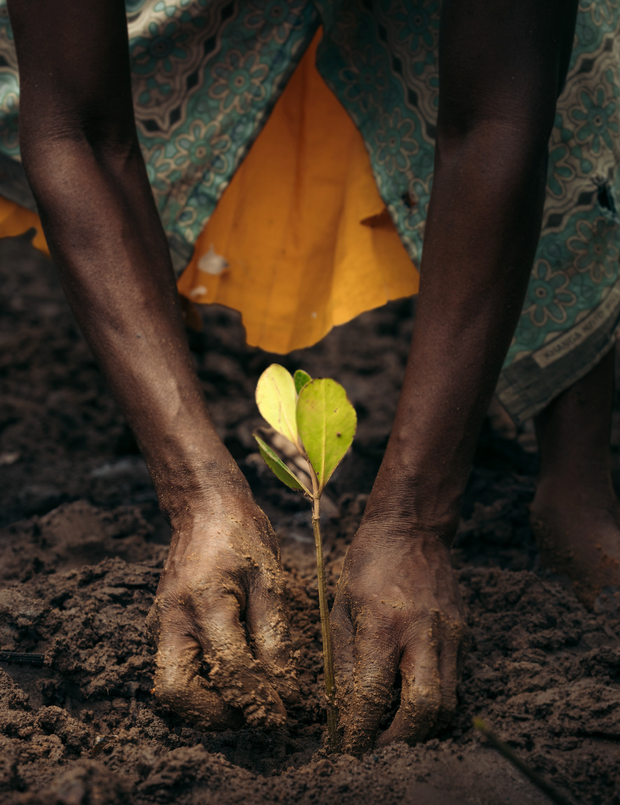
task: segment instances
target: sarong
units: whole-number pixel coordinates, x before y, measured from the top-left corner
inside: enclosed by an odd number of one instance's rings
[[[437,50],[440,0],[126,0],[137,128],[157,206],[167,235],[182,293],[197,302],[220,302],[241,311],[249,343],[278,353],[307,346],[362,311],[416,292],[426,214],[432,186],[435,124],[438,100]],[[620,119],[620,0],[581,0],[569,76],[558,106],[552,139],[543,227],[523,310],[497,386],[499,398],[517,423],[538,413],[551,399],[589,371],[613,345],[620,318],[618,178]],[[39,227],[35,245],[45,248],[34,206],[19,159],[19,83],[11,30],[4,1],[0,4],[0,236]]]

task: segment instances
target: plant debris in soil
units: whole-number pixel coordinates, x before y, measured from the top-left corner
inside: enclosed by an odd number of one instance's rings
[[[453,555],[474,641],[459,689],[459,709],[453,722],[439,737],[418,746],[395,745],[359,758],[325,753],[321,642],[312,532],[303,500],[277,483],[257,454],[251,431],[262,424],[252,396],[258,376],[274,360],[291,369],[302,367],[313,376],[330,375],[343,384],[358,413],[359,429],[353,448],[334,477],[324,524],[329,593],[332,597],[346,549],[358,524],[387,440],[406,359],[414,312],[411,299],[393,303],[335,330],[315,348],[277,357],[246,346],[237,315],[217,307],[204,311],[204,332],[189,334],[195,363],[219,432],[243,470],[279,535],[285,570],[293,639],[300,654],[301,701],[281,730],[201,733],[157,704],[151,694],[154,652],[145,624],[166,553],[168,535],[144,463],[74,323],[50,264],[22,238],[0,243],[0,489],[0,787],[0,800],[11,805],[116,805],[122,803],[344,803],[440,805],[541,805],[549,801],[490,747],[471,725],[477,715],[533,768],[576,804],[620,804],[620,613],[587,613],[564,580],[540,569],[527,514],[535,483],[536,459],[531,428],[515,429],[495,407],[482,433]],[[619,439],[614,429],[614,467],[617,475]]]

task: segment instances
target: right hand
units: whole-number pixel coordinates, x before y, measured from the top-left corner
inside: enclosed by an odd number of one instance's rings
[[[347,552],[331,616],[336,672],[337,701],[344,751],[357,755],[399,740],[412,744],[429,738],[446,726],[454,714],[457,702],[456,689],[470,640],[462,603],[446,546],[435,536],[412,535],[392,522],[374,519],[363,522]],[[397,671],[402,675],[401,704],[392,722],[384,732],[380,732],[380,723],[390,704]]]
[[[285,704],[295,704],[299,696],[284,598],[284,582],[276,537],[269,522],[261,509],[244,495],[228,498],[218,496],[203,514],[192,518],[191,524],[174,531],[170,551],[147,622],[158,646],[154,690],[157,699],[204,730],[224,730],[245,725],[271,727],[283,724],[286,718]]]

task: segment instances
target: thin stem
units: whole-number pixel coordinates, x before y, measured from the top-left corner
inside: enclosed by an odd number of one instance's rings
[[[333,652],[329,611],[327,597],[325,572],[320,525],[320,496],[317,478],[312,467],[311,474],[313,489],[313,499],[312,522],[316,550],[320,619],[321,623],[327,708],[327,718],[329,745],[332,750],[337,750],[337,727],[338,715],[335,700],[335,680],[333,664]]]

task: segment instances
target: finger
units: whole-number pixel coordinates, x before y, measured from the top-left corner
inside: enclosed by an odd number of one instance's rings
[[[376,620],[371,626],[356,629],[355,638],[355,665],[353,679],[353,690],[341,716],[344,728],[344,748],[347,753],[359,755],[372,747],[382,717],[391,701],[391,694],[398,664],[398,652],[396,643],[386,631],[376,626]]]
[[[463,624],[454,624],[450,630],[444,635],[439,664],[439,669],[441,684],[442,700],[435,733],[439,732],[448,726],[455,714],[458,703],[457,689],[472,642],[471,631]]]
[[[398,741],[403,741],[412,744],[427,738],[436,726],[441,706],[442,698],[437,645],[432,640],[424,643],[419,642],[406,648],[401,659],[400,666],[402,681],[401,704],[391,725],[378,739],[377,746],[383,746]]]
[[[241,711],[226,704],[222,698],[200,674],[200,670],[202,650],[195,639],[188,635],[180,635],[172,631],[168,631],[161,634],[159,647],[156,657],[156,667],[153,692],[159,702],[192,722],[200,729],[211,731],[221,731],[229,729],[237,729],[243,725],[243,716]]]
[[[436,734],[447,727],[455,714],[457,707],[457,686],[460,675],[459,662],[459,657],[462,653],[460,643],[456,641],[451,641],[443,646],[439,659],[439,671],[441,691],[441,702],[435,727],[431,734]]]
[[[209,679],[227,703],[241,709],[248,724],[252,726],[274,727],[283,724],[286,719],[286,711],[278,693],[268,679],[258,660],[253,657],[246,640],[246,636],[240,620],[240,608],[236,595],[226,591],[214,593],[206,588],[193,596],[194,606],[202,597],[203,605],[194,614],[198,639],[203,649],[205,659],[209,665]]]
[[[253,645],[254,655],[266,673],[269,680],[285,704],[292,705],[296,704],[301,700],[296,670],[296,663],[291,640],[285,603],[283,586],[278,584],[268,587],[262,582],[249,598],[246,613],[246,620]]]

